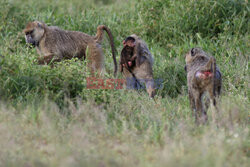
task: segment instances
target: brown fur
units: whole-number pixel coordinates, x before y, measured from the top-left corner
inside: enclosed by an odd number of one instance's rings
[[[218,67],[216,66],[216,62],[214,58],[215,57],[209,56],[201,49],[199,48],[193,48],[186,54],[185,58],[186,64],[185,69],[187,72],[187,79],[189,98],[191,107],[195,112],[195,116],[197,124],[201,123],[205,123],[207,120],[207,114],[202,103],[202,98],[203,94],[207,91],[209,94],[210,100],[212,100],[213,104],[216,108],[217,110],[216,101],[216,96],[220,95],[221,87],[221,74]]]
[[[35,46],[38,52],[41,57],[37,60],[39,64],[47,64],[63,60],[64,59],[70,59],[76,57],[80,59],[87,58],[88,60],[88,65],[92,72],[98,72],[98,74],[102,74],[104,71],[104,57],[102,49],[101,44],[103,37],[103,31],[106,31],[109,37],[111,46],[114,64],[115,65],[114,69],[114,73],[116,76],[117,69],[117,65],[115,55],[115,49],[114,44],[113,37],[109,28],[103,25],[97,26],[97,32],[96,36],[91,36],[87,34],[81,32],[75,31],[69,31],[60,29],[54,26],[48,26],[44,23],[37,21],[29,22],[26,27],[23,31],[25,34],[26,42],[31,44]],[[88,55],[86,55],[86,49],[88,49]]]
[[[124,66],[127,70],[132,70],[135,66],[135,58],[136,58],[135,56],[133,57],[134,48],[129,46],[125,46],[122,50],[121,54],[120,67],[120,72],[124,72],[123,71]]]
[[[132,79],[132,78],[138,82],[143,82],[146,84],[146,88],[148,93],[150,97],[154,97],[155,93],[154,83],[153,78],[153,58],[145,42],[142,40],[137,36],[133,34],[134,35],[132,35],[128,37],[133,37],[135,40],[135,45],[130,45],[134,48],[132,57],[131,55],[127,55],[127,57],[130,57],[130,61],[135,61],[133,66],[129,68],[120,69],[123,75],[126,79]],[[122,64],[125,55],[122,52],[120,60],[120,64]],[[124,48],[122,49],[126,49],[126,40],[122,43],[124,44]],[[122,66],[119,67],[122,68]]]

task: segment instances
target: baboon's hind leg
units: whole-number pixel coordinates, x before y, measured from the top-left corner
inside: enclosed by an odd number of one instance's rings
[[[199,93],[199,91],[194,91],[194,92],[193,96],[194,94],[195,108],[195,115],[196,123],[198,124],[202,124],[206,123],[207,119],[207,114],[203,107],[202,102],[202,93]]]
[[[98,77],[103,76],[105,71],[104,61],[104,57],[102,49],[100,44],[95,43],[91,43],[93,44],[89,44],[87,48],[87,54],[88,66],[90,69],[91,75],[93,75],[97,74]]]

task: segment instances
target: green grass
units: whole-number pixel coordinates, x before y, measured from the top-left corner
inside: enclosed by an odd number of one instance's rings
[[[135,0],[106,0],[100,1],[82,0],[58,0],[53,3],[49,0],[39,1],[25,0],[19,1],[1,0],[0,6],[0,80],[0,166],[143,166],[217,166],[247,166],[250,162],[249,107],[250,109],[249,66],[250,47],[249,42],[249,4],[247,0],[199,0]],[[37,20],[69,30],[76,30],[95,35],[97,25],[106,24],[112,31],[118,53],[117,60],[122,47],[122,40],[128,35],[135,33],[146,41],[154,57],[154,77],[163,80],[163,88],[157,91],[155,101],[150,99],[144,91],[138,93],[134,91],[120,90],[94,90],[86,89],[86,77],[89,76],[86,69],[86,63],[76,60],[70,60],[59,63],[53,68],[46,66],[38,66],[36,62],[37,54],[35,49],[30,49],[25,43],[22,31],[27,21]],[[201,47],[215,57],[223,75],[223,88],[222,95],[218,103],[220,112],[216,113],[212,107],[208,111],[209,121],[207,125],[196,127],[187,96],[186,75],[184,69],[184,55],[191,47]],[[113,66],[110,47],[106,37],[103,43],[105,58],[106,72],[105,78],[113,78]]]

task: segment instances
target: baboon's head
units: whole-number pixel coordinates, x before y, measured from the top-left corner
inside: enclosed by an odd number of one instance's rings
[[[26,26],[26,27],[23,31],[23,32],[25,35],[26,42],[33,45],[33,46],[37,46],[39,43],[45,32],[45,26],[47,26],[43,23],[38,21],[33,21],[35,22],[29,22]]]
[[[131,47],[135,47],[136,41],[134,37],[130,36],[126,38],[123,42],[124,47],[128,46]]]
[[[214,60],[214,58],[213,57],[209,57],[201,48],[192,48],[185,56],[186,65],[185,68],[186,72],[187,71],[191,70],[186,68],[188,67],[189,68],[191,67],[194,72],[195,70],[195,77],[198,79],[206,80],[210,80],[213,75],[212,71],[212,67]]]
[[[193,48],[190,50],[189,51],[185,56],[186,65],[187,64],[188,64],[192,62],[193,62],[193,60],[197,57],[195,56],[200,55],[206,53],[200,48]]]
[[[133,55],[134,53],[135,43],[136,41],[134,40],[136,39],[130,36],[126,38],[123,42],[123,46],[124,46],[121,52],[121,56],[123,61],[121,63],[123,64],[128,63],[128,66],[131,67],[135,65],[135,61],[130,61],[130,59]]]

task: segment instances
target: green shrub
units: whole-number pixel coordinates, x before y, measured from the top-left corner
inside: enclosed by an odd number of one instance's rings
[[[138,0],[138,4],[137,7],[139,12],[140,18],[141,30],[142,34],[148,37],[148,39],[159,42],[162,45],[169,42],[174,43],[183,43],[185,38],[185,37],[196,38],[197,32],[203,38],[213,38],[219,36],[217,35],[222,33],[226,34],[239,35],[243,35],[247,33],[249,29],[249,11],[248,2],[243,0],[237,0],[239,1],[231,0],[182,0]]]

